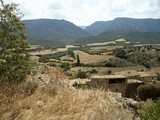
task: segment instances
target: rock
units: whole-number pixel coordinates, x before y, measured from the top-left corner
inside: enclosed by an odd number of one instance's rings
[[[39,100],[39,101],[36,102],[36,106],[41,107],[44,105],[44,102]]]

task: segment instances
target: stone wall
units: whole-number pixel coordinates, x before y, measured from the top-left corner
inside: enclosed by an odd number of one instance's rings
[[[127,83],[127,86],[125,92],[126,90],[125,94],[125,98],[126,97],[134,99],[137,99],[137,89],[139,86],[145,84],[143,83]]]
[[[153,81],[157,81],[158,80],[158,76],[152,76],[154,77],[150,76],[152,77],[142,77],[139,79],[145,83],[148,83]]]
[[[110,90],[110,91],[115,92],[121,93],[122,97],[125,97],[126,93],[127,84],[123,83],[124,84],[112,84],[106,87]]]
[[[145,84],[140,82],[140,83],[135,82],[137,83],[122,83],[110,84],[108,83],[108,79],[104,78],[99,79],[93,78],[95,79],[90,81],[92,82],[87,82],[88,86],[91,88],[107,89],[108,89],[113,92],[117,92],[122,94],[122,97],[127,97],[131,98],[136,99],[137,92],[137,88],[141,85]]]

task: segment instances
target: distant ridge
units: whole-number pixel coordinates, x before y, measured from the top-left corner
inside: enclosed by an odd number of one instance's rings
[[[27,32],[29,35],[29,43],[34,44],[40,44],[44,46],[45,47],[53,48],[57,47],[61,47],[67,44],[73,43],[71,42],[77,38],[86,37],[86,36],[90,36],[90,34],[86,32],[86,31],[82,29],[70,22],[65,20],[49,19],[36,19],[34,20],[24,20],[23,22],[26,24]]]
[[[89,26],[88,25],[85,29],[85,26],[79,26],[79,27],[70,22],[65,20],[49,19],[44,19],[26,20],[22,21],[26,24],[27,32],[29,36],[28,40],[30,44],[39,44],[46,48],[52,48],[63,47],[68,44],[84,45],[85,44],[96,42],[106,42],[121,38],[124,38],[134,43],[134,42],[149,43],[160,43],[160,19],[150,19],[152,18],[144,19],[122,18],[124,17],[120,18],[115,18],[114,20],[106,21],[98,21]]]
[[[150,32],[160,32],[160,19],[153,19],[149,18],[145,19],[139,19],[127,18],[122,17],[118,18],[113,19],[115,20],[105,21],[98,21],[94,23],[89,26],[87,26],[85,30],[92,34],[93,35],[97,35],[110,31],[133,31]]]

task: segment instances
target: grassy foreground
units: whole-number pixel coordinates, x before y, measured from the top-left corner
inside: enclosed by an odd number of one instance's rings
[[[114,98],[106,91],[107,92],[100,90],[76,90],[66,85],[61,85],[57,82],[51,83],[44,85],[38,85],[34,83],[30,82],[27,82],[16,85],[16,84],[9,85],[11,84],[1,84],[0,87],[0,120],[56,120],[131,120],[133,117],[130,112],[122,107],[116,103]]]

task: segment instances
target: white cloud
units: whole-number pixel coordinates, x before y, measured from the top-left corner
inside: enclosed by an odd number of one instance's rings
[[[33,19],[42,18],[61,19],[65,19],[74,23],[77,25],[88,25],[96,21],[105,21],[113,19],[117,17],[123,17],[144,18],[160,18],[160,1],[158,0],[107,0],[13,0],[3,0],[8,3],[13,2],[18,3],[20,4],[20,8],[22,12],[25,16],[24,19]]]

